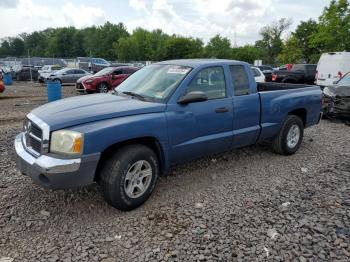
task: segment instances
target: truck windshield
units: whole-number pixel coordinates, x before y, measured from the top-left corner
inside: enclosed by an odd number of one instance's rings
[[[150,101],[164,103],[181,82],[191,70],[192,68],[184,66],[174,65],[149,65],[137,71],[120,84],[115,90],[117,94],[123,93],[130,94],[132,93],[136,95],[141,96]]]

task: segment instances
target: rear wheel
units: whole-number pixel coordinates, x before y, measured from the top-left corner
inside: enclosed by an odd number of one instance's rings
[[[108,92],[108,88],[107,84],[103,83],[101,83],[97,88],[97,92],[100,93],[106,93]]]
[[[52,81],[60,83],[62,86],[62,81],[59,79],[55,79]]]
[[[151,149],[143,145],[131,145],[122,148],[115,153],[111,158],[107,160],[102,168],[98,181],[102,195],[107,202],[114,207],[121,210],[131,210],[143,204],[150,196],[156,184],[159,173],[159,165],[157,156]]]
[[[299,148],[303,139],[304,125],[301,119],[297,116],[293,115],[289,115],[283,124],[281,129],[279,133],[272,143],[272,147],[273,151],[279,154],[286,155],[290,155],[295,153]]]

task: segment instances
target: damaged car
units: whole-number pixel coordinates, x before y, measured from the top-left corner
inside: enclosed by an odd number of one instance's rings
[[[350,71],[339,80],[340,81],[336,81],[333,85],[327,87],[323,89],[324,101],[323,107],[324,115],[327,117],[337,116],[350,118]]]

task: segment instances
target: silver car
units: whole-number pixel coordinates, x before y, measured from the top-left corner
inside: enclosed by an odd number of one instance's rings
[[[65,68],[55,72],[48,77],[48,80],[54,81],[58,81],[62,84],[75,84],[78,79],[84,76],[91,75],[90,73],[82,69],[72,68]]]

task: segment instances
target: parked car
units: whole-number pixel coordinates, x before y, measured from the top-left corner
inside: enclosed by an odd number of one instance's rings
[[[28,114],[24,123],[24,131],[16,136],[15,143],[18,168],[41,186],[54,189],[78,187],[97,182],[106,201],[113,206],[122,210],[131,210],[143,204],[152,193],[159,175],[167,173],[172,165],[185,162],[196,158],[250,145],[264,141],[271,141],[273,150],[277,153],[285,155],[295,154],[302,142],[304,129],[318,123],[321,115],[322,92],[318,86],[265,83],[256,83],[247,63],[228,60],[206,59],[162,61],[142,68],[123,81],[113,94],[97,94],[73,97],[44,105],[35,109]]]
[[[39,69],[33,66],[18,66],[12,75],[17,81],[26,81],[30,80],[37,81],[39,76],[38,70]]]
[[[79,68],[83,69],[91,73],[96,73],[106,67],[112,66],[111,65],[109,62],[102,58],[81,57],[78,57]]]
[[[316,72],[316,64],[294,64],[291,70],[277,70],[273,71],[272,76],[272,81],[275,82],[285,83],[304,84],[314,84],[315,80]]]
[[[273,68],[271,66],[265,65],[260,65],[262,66],[257,66],[263,73],[265,76],[265,81],[267,82],[271,82],[272,80],[272,76]]]
[[[48,78],[50,75],[62,69],[63,68],[59,65],[44,65],[39,71],[38,69],[39,75],[38,80],[40,83],[44,83]]]
[[[251,67],[251,70],[253,75],[256,82],[265,82],[265,78],[266,80],[264,73],[258,68],[260,67]]]
[[[107,67],[93,75],[88,75],[81,78],[77,80],[76,84],[76,88],[77,92],[82,93],[95,93],[93,92],[102,93],[106,93],[110,90],[112,90],[116,87],[130,75],[138,70],[138,68],[132,67]]]
[[[324,103],[323,108],[325,116],[331,117],[332,116],[338,116],[350,118],[350,72],[342,77],[339,81],[337,81],[332,85],[324,88],[323,92],[324,98]]]
[[[317,65],[316,78],[316,84],[322,87],[333,85],[334,82],[339,80],[346,73],[350,71],[350,52],[331,52],[322,54],[319,61]]]
[[[62,84],[75,84],[78,79],[84,76],[92,75],[90,73],[82,69],[72,68],[64,68],[60,70],[55,72],[48,77],[48,80],[54,81],[58,81]]]

